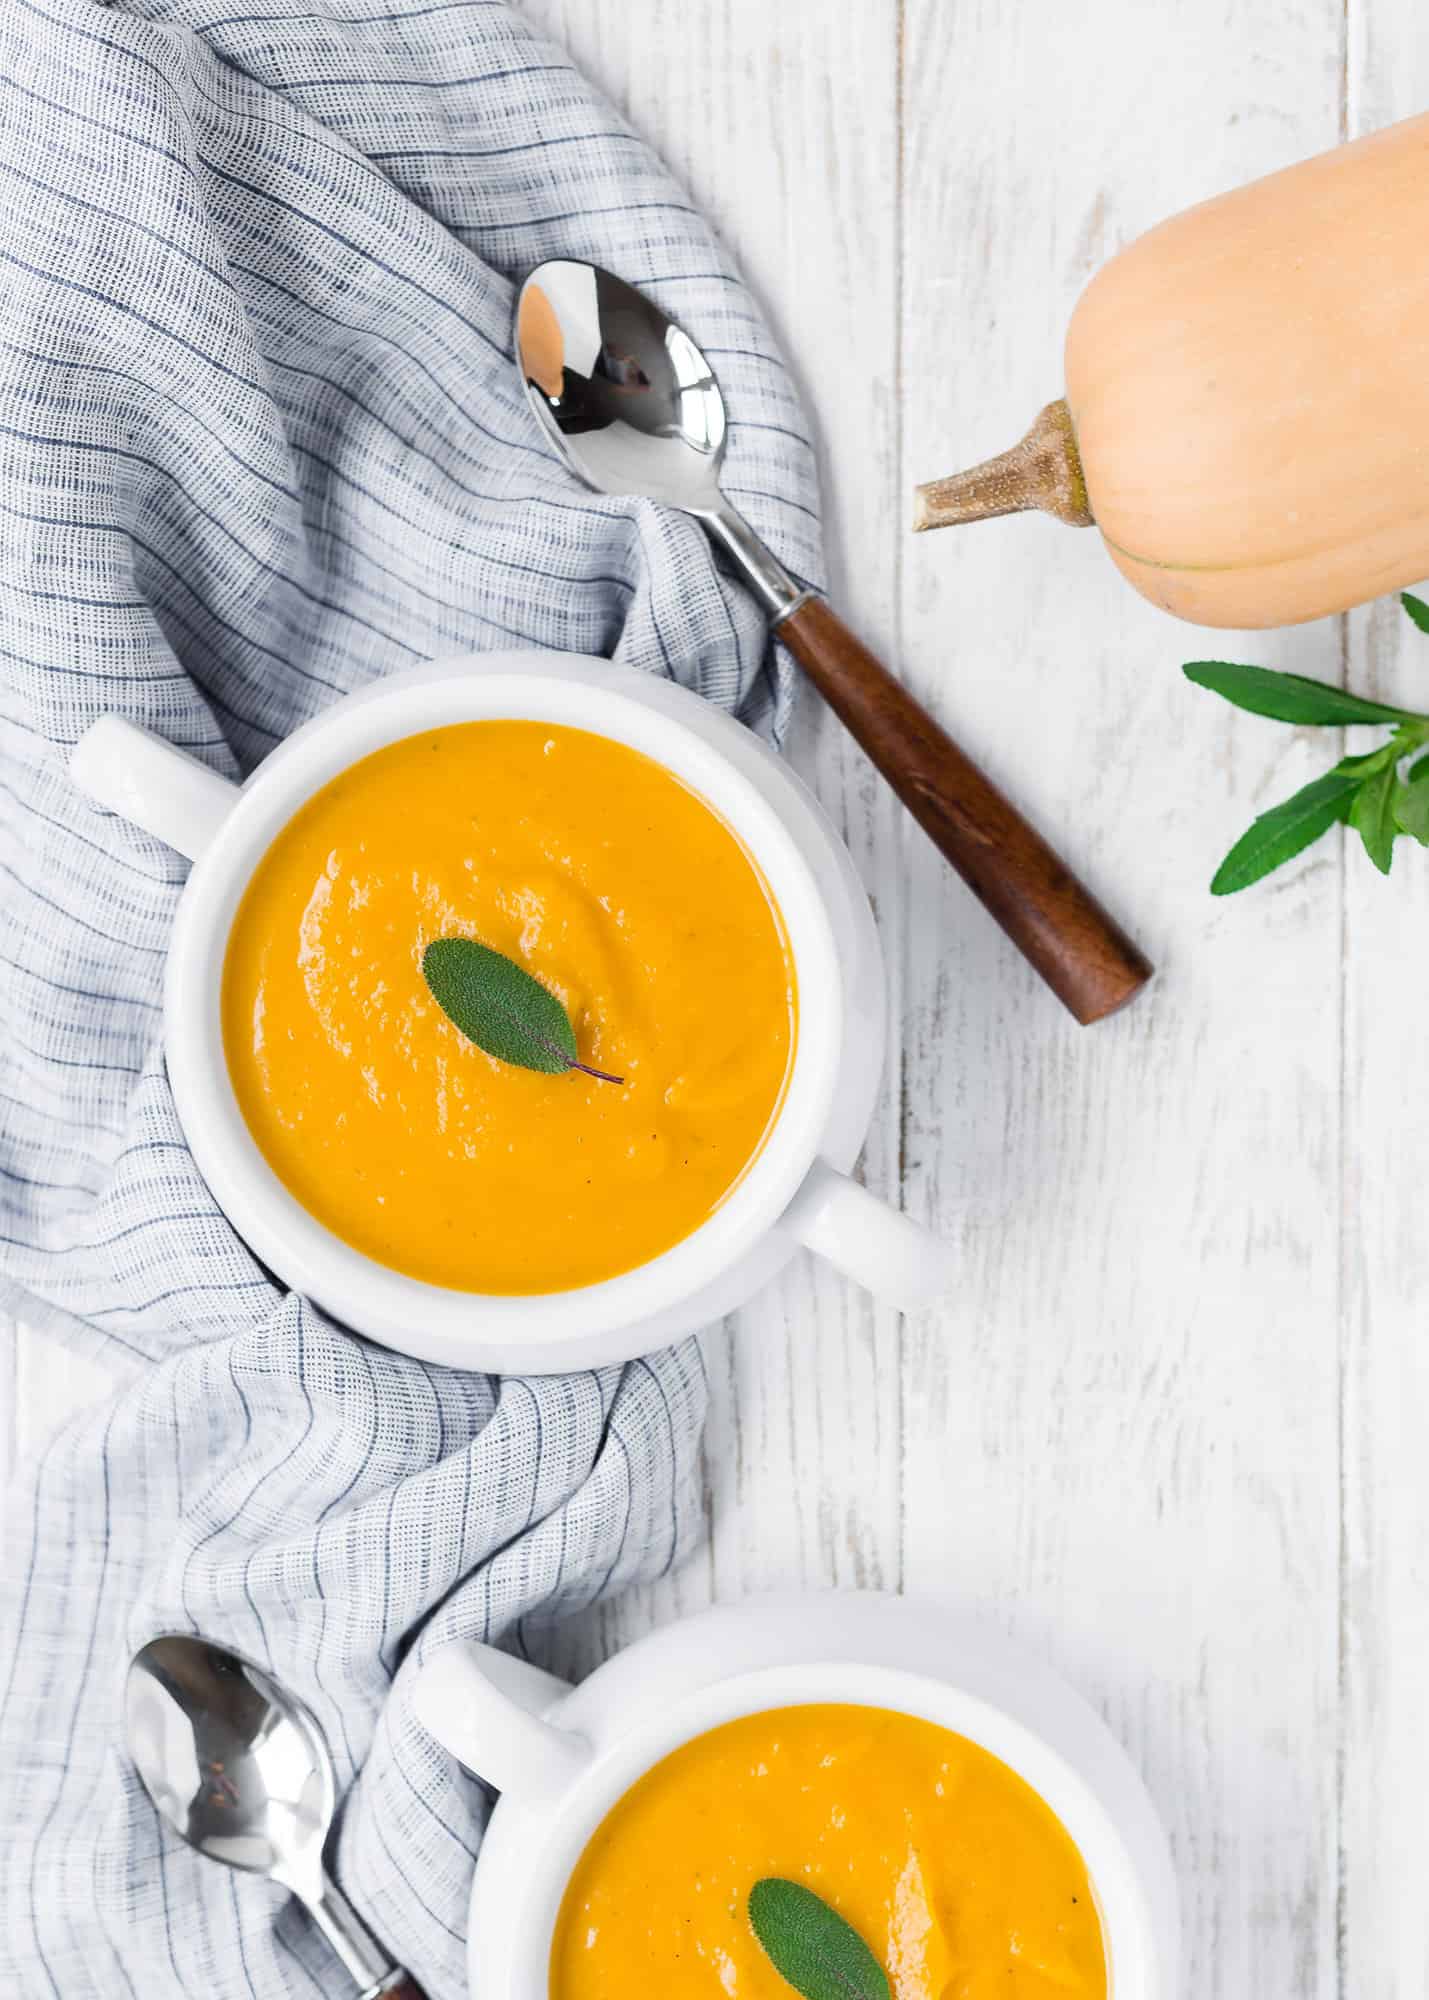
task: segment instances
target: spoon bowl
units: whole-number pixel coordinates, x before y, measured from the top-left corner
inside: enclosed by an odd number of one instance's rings
[[[337,1804],[334,1771],[320,1728],[310,1711],[263,1668],[197,1635],[162,1635],[143,1645],[130,1663],[124,1693],[125,1738],[138,1774],[158,1811],[189,1845],[214,1862],[276,1881],[303,1902],[364,1996],[388,1995],[390,2000],[422,2000],[408,1974],[393,1964],[326,1873],[322,1856]]]
[[[647,496],[694,512],[719,508],[718,476],[726,439],[725,405],[717,382],[700,348],[638,289],[599,267],[571,260],[552,260],[527,277],[518,304],[517,341],[530,403],[547,434],[592,487],[611,494]]]
[[[637,288],[597,265],[562,258],[541,264],[524,280],[518,299],[516,333],[518,360],[530,405],[551,443],[590,488],[610,495],[647,497],[696,516],[726,549],[776,623],[810,598],[719,490],[727,427],[723,394],[705,355],[688,335]]]
[[[216,1646],[185,1637],[164,1636],[144,1646],[131,1663],[125,1689],[125,1721],[130,1752],[154,1804],[191,1846],[213,1859],[243,1871],[270,1875],[294,1890],[321,1880],[322,1849],[336,1806],[332,1764],[314,1719],[261,1669]]]

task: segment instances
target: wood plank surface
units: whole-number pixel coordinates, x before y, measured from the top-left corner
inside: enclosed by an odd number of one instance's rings
[[[962,1304],[909,1330],[905,1366],[905,1584],[981,1608],[1044,1654],[1097,1702],[1142,1769],[1172,1832],[1185,1902],[1187,1992],[1202,1996],[1330,1994],[1336,1978],[1338,1260],[1340,859],[1335,844],[1256,894],[1219,904],[1205,890],[1216,861],[1253,815],[1308,776],[1324,746],[1232,712],[1180,680],[1179,662],[1208,652],[1334,676],[1341,643],[1334,625],[1245,637],[1179,628],[1130,592],[1086,532],[1037,518],[1001,521],[920,540],[904,586],[909,656],[921,691],[954,707],[971,742],[1139,937],[1161,974],[1133,1008],[1090,1032],[1069,1025],[923,850],[910,851],[905,1076],[905,1199],[961,1232],[969,1276]],[[1339,5],[958,9],[908,0],[904,391],[925,413],[909,453],[910,482],[1003,448],[1060,387],[1060,338],[1078,291],[1100,262],[1166,212],[1336,142],[1341,114]]]
[[[1344,1157],[1342,1186],[1343,1430],[1341,1857],[1342,1994],[1400,2000],[1429,1993],[1429,1938],[1421,1882],[1429,1840],[1429,1721],[1423,1696],[1424,1663],[1429,1657],[1429,1472],[1424,1441],[1429,1428],[1429,1244],[1423,1223],[1429,1176],[1429,1130],[1418,1080],[1424,1045],[1424,944],[1429,932],[1429,857],[1402,841],[1387,883],[1352,855],[1346,887],[1342,974],[1344,1001]],[[1429,107],[1429,48],[1423,9],[1411,0],[1350,0],[1346,98],[1347,131],[1353,137]],[[1354,613],[1348,622],[1349,682],[1358,690],[1429,711],[1429,643],[1390,602]]]

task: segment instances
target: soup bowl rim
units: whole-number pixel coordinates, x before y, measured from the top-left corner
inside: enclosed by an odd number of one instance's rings
[[[591,1836],[618,1802],[663,1759],[725,1723],[776,1709],[825,1702],[878,1708],[919,1718],[963,1736],[1007,1765],[1055,1815],[1083,1857],[1101,1920],[1109,2000],[1172,2000],[1177,1982],[1180,1916],[1165,1832],[1137,1773],[1094,1709],[1049,1667],[986,1625],[931,1604],[870,1592],[830,1592],[809,1596],[758,1597],[681,1620],[618,1653],[546,1711],[555,1728],[578,1732],[590,1746],[589,1760],[561,1798],[532,1803],[515,1792],[500,1796],[479,1857],[470,1900],[468,1979],[475,2000],[549,2000],[549,1953],[565,1887]]]
[[[640,674],[545,652],[467,657],[386,678],[340,700],[300,727],[254,769],[217,836],[195,862],[177,914],[165,977],[167,1067],[181,1123],[205,1180],[244,1240],[283,1278],[363,1333],[433,1361],[553,1369],[623,1359],[683,1330],[670,1319],[772,1231],[818,1156],[835,1092],[843,1028],[842,985],[830,911],[808,860],[780,814],[721,744],[715,723],[748,734],[682,688],[664,688],[694,706],[647,699]],[[238,905],[262,857],[302,805],[327,783],[381,747],[446,726],[497,719],[532,720],[579,728],[640,750],[685,783],[731,827],[766,879],[787,936],[801,998],[793,1055],[783,1097],[757,1152],[707,1221],[658,1256],[601,1282],[554,1293],[488,1294],[437,1286],[381,1264],[349,1244],[298,1202],[263,1155],[241,1112],[224,1055],[220,1005],[224,955]],[[627,1336],[633,1324],[650,1329],[637,1350]]]

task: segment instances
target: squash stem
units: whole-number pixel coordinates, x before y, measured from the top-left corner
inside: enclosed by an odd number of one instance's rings
[[[919,531],[1034,509],[1045,511],[1069,525],[1086,526],[1094,524],[1068,404],[1060,399],[1044,407],[1025,436],[1007,452],[959,473],[920,486],[915,490],[914,529]]]

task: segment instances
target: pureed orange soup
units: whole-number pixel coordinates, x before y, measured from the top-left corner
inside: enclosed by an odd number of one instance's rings
[[[268,1162],[293,1195],[334,1233],[381,1263],[437,1285],[487,1293],[538,1293],[582,1286],[628,1270],[671,1248],[708,1218],[754,1158],[780,1106],[796,1043],[796,986],[784,928],[763,876],[733,831],[694,793],[648,757],[590,732],[538,722],[490,721],[449,726],[402,740],[356,763],[300,808],[258,864],[233,924],[223,973],[222,1012],[226,1059],[243,1116]],[[424,946],[440,936],[468,936],[516,960],[554,992],[570,1013],[582,1061],[625,1078],[618,1086],[574,1072],[550,1076],[499,1062],[468,1041],[438,1007],[421,974]]]
[[[1082,1857],[1055,1815],[1013,1771],[971,1741],[926,1721],[878,1708],[823,1704],[770,1710],[727,1724],[686,1744],[647,1773],[612,1809],[590,1840],[570,1879],[553,1935],[549,2000],[723,2000],[791,2000],[791,1990],[765,1955],[747,1922],[748,1891],[764,1876],[796,1879],[824,1898],[860,1933],[888,1975],[893,2000],[1106,2000],[1107,1972],[1098,1912]]]

